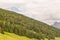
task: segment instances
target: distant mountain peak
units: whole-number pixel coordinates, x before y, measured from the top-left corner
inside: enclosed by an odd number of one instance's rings
[[[60,28],[60,22],[56,22],[52,25],[55,27]]]
[[[15,7],[11,7],[8,9],[16,12],[22,12],[22,9],[20,8]]]

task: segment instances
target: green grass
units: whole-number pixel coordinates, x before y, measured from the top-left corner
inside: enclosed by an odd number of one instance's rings
[[[0,40],[33,40],[35,39],[31,39],[27,37],[23,36],[19,36],[15,34],[11,33],[5,32],[5,34],[1,34],[0,32]]]
[[[60,38],[58,37],[56,37],[55,40],[60,40]]]
[[[55,40],[60,40],[60,38],[58,37],[56,37]],[[49,39],[44,39],[47,40]]]
[[[27,37],[23,36],[19,36],[13,33],[11,33],[5,32],[5,34],[1,34],[0,32],[0,40],[34,40],[36,39],[31,39]],[[58,37],[56,37],[55,40],[60,40],[60,38]],[[49,39],[44,39],[47,40]]]

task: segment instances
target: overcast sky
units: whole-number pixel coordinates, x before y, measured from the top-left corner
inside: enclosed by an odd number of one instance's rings
[[[60,21],[59,18],[60,20],[60,0],[0,0],[0,8],[4,8],[8,9],[12,7],[16,7],[22,11],[19,11],[23,13],[21,14],[27,15],[31,17],[44,22],[49,24],[53,24],[53,22],[58,21]],[[57,19],[59,20],[56,20]]]

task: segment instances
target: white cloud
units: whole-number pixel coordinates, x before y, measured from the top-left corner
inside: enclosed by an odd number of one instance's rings
[[[24,0],[0,0],[0,2],[9,3],[24,3],[26,1]]]

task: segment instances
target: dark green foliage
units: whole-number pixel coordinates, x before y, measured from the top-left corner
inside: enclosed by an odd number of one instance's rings
[[[43,39],[44,40],[44,38],[48,38],[50,40],[50,39],[54,39],[55,38],[55,36],[60,36],[60,29],[57,29],[57,28],[48,25],[44,23],[25,16],[27,16],[22,15],[15,12],[9,11],[3,9],[0,9],[0,31],[2,31],[3,34],[3,31],[7,31],[8,32],[14,33],[18,35],[21,35],[21,36],[26,36],[30,38],[35,38],[40,40]],[[4,30],[2,31],[2,30]]]

